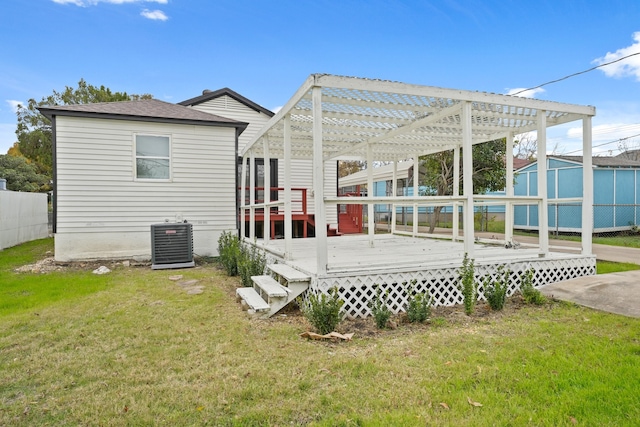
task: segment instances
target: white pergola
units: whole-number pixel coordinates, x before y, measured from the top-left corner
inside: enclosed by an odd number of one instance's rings
[[[511,240],[513,231],[513,205],[538,203],[540,256],[544,257],[549,252],[547,197],[547,172],[546,153],[546,133],[548,127],[581,120],[583,129],[583,197],[570,201],[582,202],[582,255],[590,255],[592,251],[591,235],[593,194],[591,121],[596,112],[594,107],[569,104],[497,94],[448,89],[388,81],[320,74],[312,74],[294,95],[241,152],[243,159],[242,182],[246,182],[247,164],[253,170],[255,157],[264,157],[265,188],[269,187],[269,158],[284,159],[284,201],[270,201],[266,190],[264,203],[256,203],[253,188],[250,193],[250,203],[241,205],[241,214],[250,211],[249,239],[254,241],[255,209],[283,204],[285,216],[285,259],[292,259],[291,192],[291,159],[311,159],[313,166],[317,272],[320,276],[327,271],[326,207],[344,203],[367,204],[369,209],[368,222],[369,244],[373,247],[375,240],[373,205],[377,203],[417,206],[451,204],[457,213],[458,205],[463,207],[464,249],[472,258],[474,249],[474,203],[500,203],[506,205],[505,240]],[[324,162],[333,160],[361,158],[371,165],[376,161],[399,161],[448,150],[454,150],[454,196],[438,197],[374,197],[371,191],[367,197],[336,198],[324,196]],[[472,176],[472,145],[506,137],[508,146],[513,143],[514,135],[537,130],[538,156],[538,196],[513,196],[513,150],[507,150],[507,183],[506,196],[474,195]],[[458,196],[460,185],[459,169],[460,155],[463,161],[462,196]],[[373,189],[373,169],[369,168],[368,186]],[[457,215],[454,215],[454,240],[458,234]],[[264,227],[265,243],[269,241],[269,227]],[[269,209],[264,209],[265,224],[269,224]],[[242,185],[241,201],[245,200],[245,189]],[[414,217],[414,235],[419,221]],[[414,176],[414,185],[418,187],[418,178]]]

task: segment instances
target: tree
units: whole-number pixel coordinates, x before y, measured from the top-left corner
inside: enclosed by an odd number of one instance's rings
[[[536,158],[537,150],[537,141],[532,133],[526,133],[520,135],[519,139],[514,142],[515,147],[514,157],[517,158],[524,159],[532,161]]]
[[[150,94],[138,95],[129,95],[125,92],[113,92],[104,86],[97,87],[89,84],[82,78],[78,83],[78,87],[74,88],[67,86],[64,91],[58,92],[54,90],[52,94],[37,101],[33,98],[29,100],[26,106],[19,105],[17,111],[17,125],[16,134],[18,138],[18,151],[35,165],[39,173],[52,177],[52,135],[51,122],[38,111],[37,107],[44,106],[71,105],[104,102],[113,102],[152,98]]]
[[[339,161],[338,168],[338,173],[340,178],[347,176],[360,171],[364,169],[366,163],[365,162],[354,160],[356,161]]]
[[[504,189],[506,180],[505,158],[506,148],[505,138],[472,146],[473,168],[473,183],[474,193],[481,194],[491,191],[498,191]],[[452,150],[424,156],[420,159],[425,168],[425,172],[422,183],[426,188],[426,194],[440,196],[453,195],[453,180],[454,176],[453,151]],[[430,220],[430,233],[432,233],[443,206],[436,206]],[[463,181],[463,162],[461,158],[460,167],[460,180]]]
[[[32,192],[47,192],[51,190],[50,179],[48,176],[39,173],[37,167],[27,159],[21,156],[4,155],[0,155],[0,177],[7,179],[7,189],[15,191]]]

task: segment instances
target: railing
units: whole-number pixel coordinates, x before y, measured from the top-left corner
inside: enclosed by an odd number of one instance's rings
[[[270,187],[271,199],[269,203],[265,203],[264,196],[265,187],[253,187],[256,195],[253,206],[250,202],[250,193],[251,189],[247,186],[246,191],[245,202],[241,208],[248,209],[252,207],[256,209],[256,214],[262,214],[265,207],[271,207],[273,214],[284,215],[284,193],[285,189],[282,187]],[[292,198],[291,203],[292,215],[306,215],[308,212],[307,188],[291,188]]]

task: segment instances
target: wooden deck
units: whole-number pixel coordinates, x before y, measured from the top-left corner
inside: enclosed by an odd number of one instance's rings
[[[369,244],[368,235],[358,235],[346,235],[329,239],[328,244],[328,276],[338,273],[350,273],[378,271],[392,271],[410,269],[425,269],[460,266],[464,256],[464,243],[443,239],[415,238],[408,236],[385,234],[376,234],[373,248]],[[506,249],[496,242],[496,244],[476,243],[474,257],[476,265],[501,264],[540,259],[538,248]],[[314,238],[293,239],[293,260],[279,260],[313,276],[317,276]],[[557,252],[551,252],[544,259],[554,260],[565,259],[586,258],[583,255]],[[272,239],[266,247],[267,251],[279,254],[284,251],[284,241]]]
[[[413,292],[428,292],[433,298],[433,305],[449,305],[462,304],[463,298],[457,287],[458,272],[465,254],[463,243],[444,239],[420,238],[387,234],[375,235],[375,241],[372,248],[367,235],[345,235],[328,239],[328,265],[326,274],[319,275],[317,271],[315,238],[293,239],[293,259],[287,260],[283,258],[284,240],[271,240],[265,247],[260,239],[256,242],[258,247],[265,248],[269,264],[276,263],[286,264],[312,277],[309,292],[325,293],[332,288],[337,288],[340,296],[345,302],[343,309],[348,317],[367,317],[370,313],[368,303],[380,287],[388,293],[391,311],[400,312],[406,307],[409,284],[413,284]],[[595,274],[595,256],[561,252],[551,252],[542,257],[538,248],[521,247],[508,249],[497,243],[475,243],[474,248],[475,277],[479,288],[479,299],[484,299],[482,281],[486,277],[496,280],[500,274],[499,267],[504,266],[512,272],[508,292],[509,296],[519,290],[525,270],[534,270],[534,287],[573,278]]]

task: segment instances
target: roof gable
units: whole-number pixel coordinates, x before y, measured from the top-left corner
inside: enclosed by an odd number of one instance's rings
[[[265,114],[270,117],[274,116],[275,113],[268,109],[252,101],[229,88],[224,88],[214,91],[208,90],[204,90],[202,95],[177,103],[183,106],[192,106],[200,104],[226,95],[245,105],[251,109]]]

